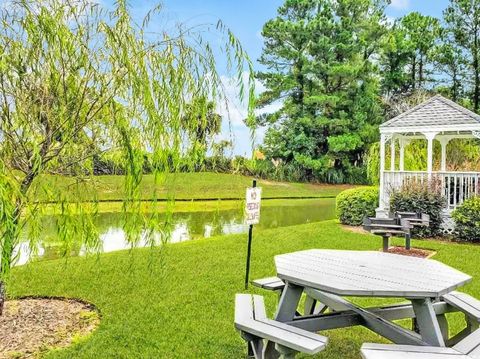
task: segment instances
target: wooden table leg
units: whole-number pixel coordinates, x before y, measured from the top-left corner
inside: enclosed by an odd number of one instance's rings
[[[389,246],[389,237],[388,235],[384,235],[383,237],[382,235],[383,241],[383,252],[388,252]]]
[[[295,316],[300,299],[303,292],[303,288],[292,284],[287,282],[284,288],[279,302],[277,311],[275,316],[275,320],[282,322],[287,322],[292,320]],[[271,342],[267,342],[264,348],[264,358],[267,359],[274,358],[278,358],[280,355],[275,348],[275,343]]]
[[[440,325],[434,310],[432,301],[429,297],[424,299],[413,299],[411,300],[413,307],[417,320],[417,324],[421,335],[423,340],[429,344],[433,346],[445,347],[445,343]]]
[[[410,233],[406,233],[405,236],[405,248],[406,250],[410,250],[411,248],[411,235]]]
[[[281,296],[277,311],[274,319],[281,322],[285,322],[293,320],[302,294],[303,292],[303,288],[292,284],[287,282]]]

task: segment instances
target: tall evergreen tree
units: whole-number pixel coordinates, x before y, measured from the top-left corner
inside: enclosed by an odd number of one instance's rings
[[[433,50],[439,38],[440,32],[440,25],[439,20],[433,17],[423,15],[417,12],[412,12],[401,19],[401,23],[411,50],[410,72],[411,76],[411,89],[424,88],[431,79],[429,77],[431,74],[430,66],[433,62]]]
[[[455,102],[459,102],[462,98],[464,90],[465,68],[469,66],[464,52],[461,47],[457,44],[451,31],[447,29],[443,29],[441,37],[441,43],[434,49],[434,57],[436,68],[445,86],[445,94]],[[437,86],[437,90],[441,91],[443,89]]]
[[[375,57],[384,31],[384,2],[371,0],[287,0],[278,10],[278,16],[265,24],[262,33],[265,39],[264,50],[260,61],[268,70],[257,75],[267,89],[260,97],[258,102],[260,107],[278,101],[282,102],[281,108],[274,113],[257,119],[260,124],[270,124],[265,140],[264,151],[269,156],[296,163],[306,170],[306,176],[330,182],[343,182],[357,180],[364,174],[363,152],[377,138],[377,126],[381,119],[378,93],[379,87]]]
[[[468,55],[467,59],[473,80],[473,91],[470,93],[474,111],[478,112],[480,108],[480,0],[450,0],[450,4],[444,13],[444,18],[446,22],[447,28],[451,31],[458,46],[465,51]]]
[[[407,38],[406,30],[397,19],[389,29],[382,43],[381,60],[380,60],[383,77],[382,78],[382,93],[388,96],[394,96],[409,92],[412,86],[411,81],[411,77],[408,72],[407,68],[413,56],[413,50],[410,42]]]

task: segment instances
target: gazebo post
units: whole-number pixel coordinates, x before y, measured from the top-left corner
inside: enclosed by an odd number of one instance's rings
[[[390,169],[392,172],[395,171],[395,165],[396,153],[395,142],[395,138],[396,137],[392,136],[390,145],[391,151],[391,162]]]
[[[437,134],[437,132],[427,132],[423,134],[426,138],[428,142],[427,151],[427,173],[429,181],[432,177],[433,167],[433,142]]]
[[[405,148],[410,142],[408,139],[402,138],[399,140],[400,148],[400,162],[399,167],[400,165],[400,171],[405,171],[405,165],[404,167],[405,157]]]
[[[386,134],[382,133],[380,137],[380,175],[379,196],[380,196],[379,203],[379,207],[376,211],[376,218],[382,218],[386,216],[385,211],[385,196],[384,192],[385,186],[385,149],[387,138]]]
[[[441,145],[441,171],[444,172],[446,171],[447,155],[447,146],[451,139],[450,137],[442,137],[438,139]]]

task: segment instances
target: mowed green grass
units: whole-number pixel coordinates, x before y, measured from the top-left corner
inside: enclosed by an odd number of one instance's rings
[[[162,250],[142,249],[112,253],[90,258],[73,258],[66,263],[62,260],[37,263],[14,269],[9,286],[9,296],[58,296],[84,299],[97,305],[102,317],[100,326],[92,335],[68,348],[47,353],[46,358],[241,358],[246,356],[245,344],[233,327],[235,293],[245,292],[243,285],[246,244],[246,235],[227,236],[169,245]],[[381,243],[378,237],[345,231],[334,220],[259,232],[254,234],[252,268],[252,279],[275,275],[273,256],[278,254],[313,248],[353,249],[358,250],[378,250]],[[473,282],[461,289],[480,298],[480,279],[478,263],[480,256],[480,246],[427,241],[413,241],[414,246],[436,250],[435,258],[473,276]],[[368,330],[359,327],[322,332],[330,338],[328,349],[314,357],[335,359],[344,358],[360,358],[359,349],[363,342],[384,342],[384,340]],[[272,316],[277,298],[275,294],[251,287],[248,292],[265,295],[268,313]],[[452,315],[452,332],[459,330],[462,323],[461,315]],[[360,299],[363,305],[378,304],[378,300]]]
[[[178,200],[205,199],[244,199],[246,187],[251,186],[253,178],[239,175],[204,172],[198,173],[181,173],[168,175],[165,180],[161,179],[156,183],[153,175],[144,175],[140,185],[140,195],[142,199],[148,200],[153,198],[154,190],[159,198],[173,197]],[[124,176],[96,176],[82,183],[76,183],[73,178],[65,176],[45,176],[36,184],[50,188],[62,187],[73,196],[81,196],[82,200],[91,200],[95,196],[101,201],[121,201],[124,197]],[[347,185],[334,185],[301,183],[279,182],[263,180],[259,180],[257,185],[262,187],[262,198],[290,198],[313,197],[317,198],[334,197],[343,190],[352,187]]]

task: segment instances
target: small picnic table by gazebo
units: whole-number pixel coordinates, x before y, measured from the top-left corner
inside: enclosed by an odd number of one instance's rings
[[[389,213],[389,200],[391,191],[399,188],[410,181],[425,182],[435,178],[441,182],[443,194],[447,201],[446,216],[466,199],[472,196],[480,194],[480,172],[448,171],[447,146],[452,139],[465,139],[480,138],[480,116],[448,99],[438,95],[380,125],[380,204],[377,210],[377,217],[387,217]],[[427,156],[426,171],[409,171],[405,169],[405,148],[414,140],[425,139],[427,143]],[[434,141],[438,141],[441,146],[441,156],[439,168],[434,168]],[[386,163],[386,152],[387,142],[390,146],[390,165],[388,169]],[[396,148],[400,148],[397,154]]]

